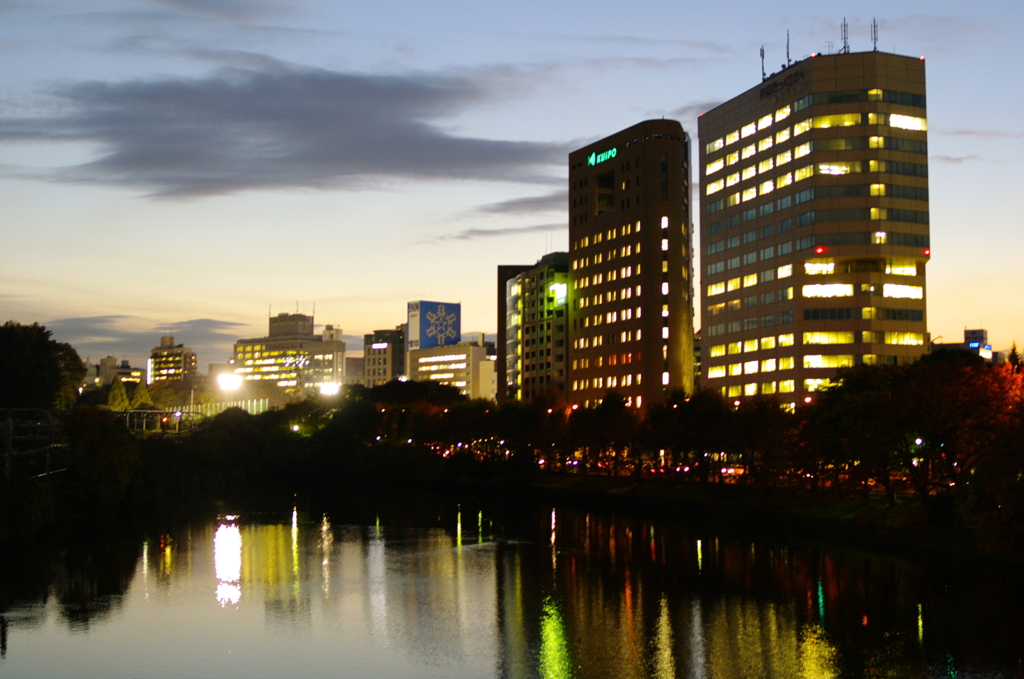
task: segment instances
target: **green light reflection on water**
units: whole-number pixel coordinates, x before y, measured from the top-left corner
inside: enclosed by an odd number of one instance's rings
[[[574,676],[572,670],[572,665],[568,642],[561,611],[556,601],[549,596],[544,602],[541,620],[541,641],[539,669],[540,676],[544,679],[568,679]]]

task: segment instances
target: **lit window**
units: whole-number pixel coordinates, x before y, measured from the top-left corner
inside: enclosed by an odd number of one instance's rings
[[[807,178],[813,176],[814,172],[814,165],[809,165],[798,169],[794,172],[794,181],[800,181]]]
[[[783,357],[779,359],[779,370],[789,370],[795,368],[795,357],[790,356],[788,357]]]
[[[661,286],[661,294],[664,295],[668,295],[669,293],[669,285],[667,282],[663,282]]]
[[[723,159],[719,158],[706,166],[706,174],[710,175],[724,168],[725,164]]]
[[[773,159],[769,158],[759,162],[758,167],[758,172],[763,173],[770,170],[774,167]]]
[[[755,272],[755,274],[749,274],[743,277],[743,288],[754,286],[758,284],[758,276]]]
[[[787,105],[776,111],[775,116],[775,121],[777,122],[782,120],[790,116],[791,112],[791,106]]]
[[[757,197],[757,187],[752,187],[742,191],[742,200],[745,202]]]
[[[669,248],[669,243],[668,239],[662,239],[661,243],[661,247],[662,251],[667,251]]]
[[[728,365],[728,375],[732,376],[742,375],[742,363],[736,363]]]
[[[739,151],[730,153],[725,156],[725,160],[727,165],[732,165],[739,161]]]
[[[791,185],[793,182],[793,177],[792,173],[785,173],[787,174],[780,175],[777,180],[777,187],[782,188]]]
[[[802,288],[802,296],[805,298],[822,297],[826,298],[835,297],[846,297],[853,296],[853,284],[833,283],[831,284],[822,284],[804,285]]]
[[[774,181],[768,179],[768,181],[761,183],[759,187],[759,195],[765,195],[774,191],[775,187]],[[770,160],[766,162],[770,162]]]
[[[883,96],[883,91],[880,89],[872,89],[867,91],[867,96],[869,101],[881,101]]]
[[[773,336],[762,337],[760,341],[761,343],[761,348],[766,350],[770,349],[774,349],[776,345],[776,338]]]
[[[726,177],[726,186],[732,186],[736,184],[740,181],[740,173],[732,173]]]
[[[853,173],[857,173],[861,171],[861,164],[858,160],[851,162],[842,162],[820,163],[817,167],[817,173],[825,175],[844,175]]]
[[[883,285],[883,297],[900,299],[904,298],[909,299],[923,299],[923,287],[907,285],[887,283]]]
[[[881,231],[877,231],[872,234],[872,243],[877,245],[886,244],[888,239],[887,236],[887,232]],[[871,208],[873,216],[875,210],[879,208]]]
[[[769,149],[773,146],[773,138],[769,136],[762,139],[758,143],[758,151],[761,152],[765,151]]]
[[[732,385],[728,387],[727,394],[730,397],[740,396],[742,392],[742,387],[739,385]]]
[[[924,344],[924,337],[923,333],[904,332],[884,332],[884,340],[885,344],[896,345],[901,345],[920,346]]]
[[[808,142],[803,144],[796,146],[794,150],[794,157],[799,158],[803,157],[809,154],[811,150],[810,142]]]
[[[803,358],[803,368],[831,368],[848,367],[853,365],[853,355],[805,355]],[[808,390],[813,391],[813,389]]]
[[[870,184],[870,196],[886,196],[886,184]]]
[[[831,382],[827,379],[804,379],[804,388],[806,391],[813,392],[826,386]]]
[[[810,260],[804,263],[804,273],[807,275],[821,275],[832,274],[834,273],[835,263],[831,260]]]
[[[788,150],[783,152],[776,155],[776,164],[781,165],[790,162],[792,159],[792,152]]]
[[[861,121],[862,114],[858,113],[853,113],[849,114],[841,114],[821,116],[814,117],[812,123],[815,128],[820,129],[824,129],[836,127],[845,127],[859,125]]]
[[[869,139],[869,148],[885,148],[885,138],[880,136],[870,136]]]
[[[725,345],[724,344],[720,345],[715,345],[710,348],[709,353],[710,357],[720,357],[725,355]]]
[[[708,378],[721,378],[726,376],[726,366],[716,366],[714,367],[710,367],[708,371]]]
[[[746,352],[758,351],[758,339],[752,340],[747,340],[743,342],[743,351]]]
[[[784,334],[780,334],[778,337],[779,347],[786,347],[793,346],[795,342],[795,338],[793,333],[788,333]]]
[[[811,126],[811,122],[809,119],[798,122],[794,125],[793,130],[794,136],[797,136],[801,134],[810,130]]]
[[[765,129],[773,124],[773,115],[769,114],[764,116],[758,120],[757,127],[758,131]]]
[[[776,359],[772,358],[773,359],[766,359],[761,361],[761,372],[774,372],[777,366]]]
[[[751,157],[756,153],[756,146],[752,144],[745,147],[741,150],[741,158],[745,159]]]
[[[726,145],[728,145],[736,142],[740,139],[739,131],[735,131],[728,133],[725,137],[725,141]]]
[[[889,125],[896,128],[919,131],[927,131],[927,126],[926,119],[918,117],[909,116],[898,114],[889,114]]]
[[[732,342],[728,344],[728,354],[732,355],[735,354],[741,353],[741,344],[738,342]]]
[[[795,392],[795,380],[784,380],[779,382],[779,393],[790,393]]]
[[[734,193],[728,197],[728,206],[734,206],[740,203],[740,193]]]
[[[662,229],[667,229],[669,225],[669,220],[667,216],[662,216],[660,224]]]
[[[755,166],[750,166],[743,169],[741,174],[743,181],[753,177],[757,175],[757,170]]]
[[[807,332],[803,333],[803,342],[805,345],[810,344],[851,344],[854,340],[854,335],[852,331],[833,331],[829,332]]]
[[[902,258],[887,260],[885,274],[908,276],[917,276],[917,265],[915,260]]]
[[[706,153],[710,154],[723,148],[725,144],[723,137],[711,142],[706,145]]]
[[[743,392],[745,396],[755,396],[757,393],[757,383],[749,383],[744,385]]]
[[[776,382],[766,382],[761,384],[761,393],[767,395],[776,393]]]
[[[789,264],[778,267],[777,272],[778,278],[784,278],[792,276],[793,268],[792,264]]]
[[[747,137],[754,134],[756,131],[756,123],[750,123],[750,124],[742,126],[740,133],[743,138]]]
[[[725,282],[718,282],[720,283],[709,284],[707,290],[708,296],[712,296],[724,293],[725,291]]]
[[[728,280],[726,286],[728,291],[733,291],[741,288],[741,278],[737,277]]]

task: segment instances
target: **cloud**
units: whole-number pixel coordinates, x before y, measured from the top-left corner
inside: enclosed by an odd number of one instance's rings
[[[1013,132],[994,130],[979,130],[958,129],[954,130],[940,130],[939,133],[943,135],[967,137],[987,139],[1015,139],[1024,138],[1024,132]]]
[[[505,215],[555,211],[564,211],[567,207],[567,191],[559,190],[550,193],[534,196],[523,197],[480,206],[477,210],[484,213]]]
[[[151,0],[157,4],[184,13],[233,21],[250,21],[266,16],[280,13],[283,8],[274,4],[252,0]]]
[[[176,343],[184,344],[196,352],[203,373],[208,362],[226,362],[231,354],[233,343],[248,326],[242,323],[206,318],[187,320],[156,327],[137,329],[146,323],[140,319],[125,315],[96,316],[56,319],[44,323],[57,341],[70,343],[84,360],[89,357],[94,362],[107,355],[129,360],[138,367],[144,366],[152,348],[159,345],[161,336],[174,335]]]
[[[960,164],[967,161],[984,161],[982,157],[977,155],[959,156],[931,155],[930,159],[939,163],[946,164]]]
[[[523,227],[506,227],[490,229],[480,228],[471,228],[459,232],[438,237],[432,240],[437,241],[470,240],[543,232],[565,230],[567,225],[563,222],[555,224],[542,224]]]
[[[458,137],[440,124],[470,108],[497,100],[501,95],[483,73],[380,75],[340,72],[289,65],[260,55],[235,53],[234,63],[202,78],[166,78],[115,83],[85,82],[60,87],[51,93],[58,103],[44,115],[0,118],[0,141],[92,142],[102,149],[96,160],[72,167],[54,169],[50,176],[54,181],[93,182],[139,189],[156,196],[205,196],[259,189],[365,187],[386,178],[449,179],[550,182],[550,170],[563,164],[569,147],[559,144]]]

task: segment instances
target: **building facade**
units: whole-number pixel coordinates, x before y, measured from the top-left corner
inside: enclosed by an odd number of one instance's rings
[[[803,403],[841,367],[859,364],[899,364],[915,360],[926,350],[925,267],[930,257],[924,60],[878,52],[817,55],[792,65],[699,118],[702,282],[702,385],[735,399],[777,393],[786,403]]]
[[[569,401],[587,407],[599,404],[608,391],[618,392],[632,407],[644,407],[662,400],[667,389],[693,389],[693,336],[689,156],[689,138],[677,121],[650,119],[569,154],[570,325]]]
[[[409,379],[416,381],[426,381],[453,386],[459,389],[462,394],[470,398],[477,399],[496,400],[498,388],[495,366],[496,358],[493,347],[479,342],[460,342],[454,345],[437,346],[426,349],[413,350],[409,352]]]
[[[371,388],[405,376],[406,372],[406,325],[401,325],[392,330],[378,330],[364,336],[364,386]]]
[[[235,344],[231,363],[233,371],[247,380],[268,382],[290,394],[319,391],[323,384],[342,384],[344,376],[345,344],[342,338],[342,330],[327,324],[321,335],[314,334],[314,317],[305,315],[281,313],[269,319],[268,337],[237,340]]]
[[[506,280],[503,286],[505,297],[505,322],[498,340],[498,361],[505,364],[504,393],[512,400],[528,401],[544,394],[564,396],[568,354],[567,337],[568,322],[569,258],[568,253],[558,252],[548,254],[531,267]]]
[[[156,381],[167,380],[181,380],[195,375],[197,371],[197,358],[195,353],[189,348],[181,344],[174,344],[174,336],[162,336],[158,347],[152,349],[147,368],[147,382],[151,384]]]

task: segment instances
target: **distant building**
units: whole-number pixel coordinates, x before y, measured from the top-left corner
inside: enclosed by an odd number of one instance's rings
[[[436,346],[431,348],[409,351],[410,366],[409,379],[417,381],[427,381],[457,387],[461,393],[470,398],[477,399],[496,400],[498,388],[495,366],[496,357],[493,346],[478,342],[462,342],[452,345]]]
[[[665,390],[693,391],[693,327],[691,253],[689,138],[677,120],[648,120],[569,153],[570,331],[569,397],[573,404],[592,406],[599,404],[610,390],[619,393],[631,407],[645,408],[664,399]]]
[[[933,353],[948,350],[958,350],[967,351],[991,362],[1001,362],[1001,356],[993,352],[992,346],[988,343],[987,329],[976,329],[970,330],[964,329],[964,341],[960,343],[946,343],[932,342],[929,350]]]
[[[146,369],[130,367],[128,359],[119,362],[117,358],[112,356],[108,356],[100,360],[99,364],[88,366],[88,372],[83,381],[83,388],[88,389],[100,388],[110,385],[114,380],[119,378],[122,382],[142,383],[147,379]]]
[[[509,280],[530,269],[533,265],[499,265],[497,272],[497,323],[498,327],[497,338],[497,357],[496,361],[497,379],[499,387],[497,397],[498,404],[515,397],[507,376],[507,349],[504,344],[508,335],[508,313],[507,284]]]
[[[569,254],[561,252],[547,254],[533,266],[519,272],[505,281],[502,287],[505,295],[505,318],[499,333],[497,348],[497,363],[504,366],[504,377],[499,386],[499,394],[513,400],[527,401],[544,394],[552,393],[565,395],[568,349]]]
[[[406,327],[403,323],[392,330],[378,330],[364,336],[364,372],[363,384],[369,388],[386,383],[404,376],[406,372]]]
[[[341,384],[344,376],[345,354],[345,343],[342,339],[342,329],[327,324],[322,334],[314,334],[314,317],[305,315],[281,313],[269,319],[269,333],[267,337],[237,340],[235,344],[231,363],[235,372],[247,380],[268,382],[290,394],[303,392],[317,392],[324,383]]]
[[[152,350],[147,367],[147,383],[165,380],[180,380],[197,374],[197,356],[190,348],[180,344],[174,344],[174,336],[161,336],[160,345]]]
[[[357,385],[363,385],[364,381],[365,357],[359,357],[345,356],[345,365],[343,381],[343,386]]]

